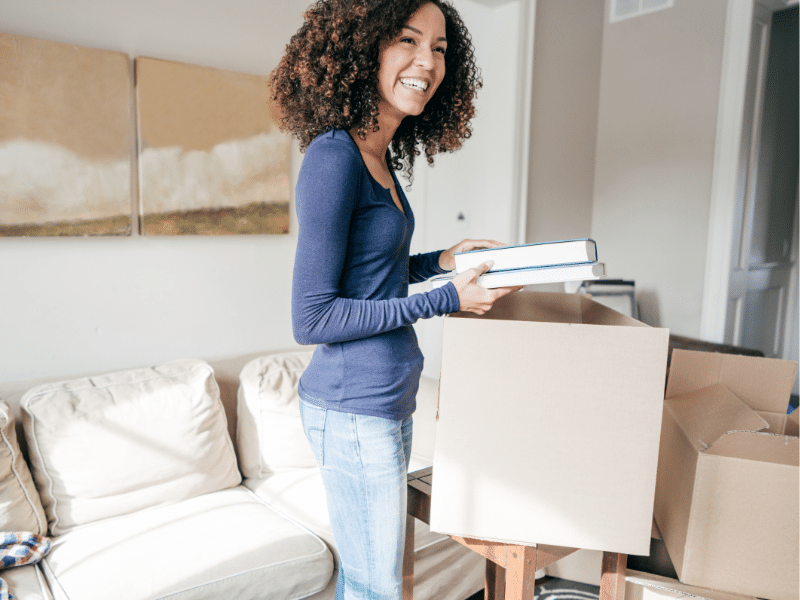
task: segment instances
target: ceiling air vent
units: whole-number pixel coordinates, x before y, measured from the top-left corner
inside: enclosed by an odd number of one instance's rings
[[[668,8],[674,6],[674,0],[611,0],[609,22],[612,23],[626,19],[640,16]]]

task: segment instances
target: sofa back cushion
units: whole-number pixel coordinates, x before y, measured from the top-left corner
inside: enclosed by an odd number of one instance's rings
[[[13,413],[5,402],[0,402],[0,531],[27,531],[42,535],[47,534],[47,524],[40,498],[27,464],[22,455],[18,444]]]
[[[81,525],[183,500],[207,493],[238,485],[241,479],[213,371],[207,363],[197,360],[181,360],[158,366],[38,386],[27,392],[21,400],[22,417],[34,475],[52,533],[59,536]]]
[[[245,365],[241,372],[237,409],[237,447],[241,469],[245,478],[260,479],[273,473],[299,468],[316,466],[314,456],[304,434],[300,418],[298,393],[297,388],[300,377],[310,362],[313,351],[296,351],[279,353],[256,358]]]

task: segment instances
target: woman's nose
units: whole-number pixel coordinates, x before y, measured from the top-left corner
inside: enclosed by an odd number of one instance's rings
[[[432,49],[424,45],[419,45],[415,58],[415,64],[422,66],[429,69],[433,67],[434,63],[434,58]]]

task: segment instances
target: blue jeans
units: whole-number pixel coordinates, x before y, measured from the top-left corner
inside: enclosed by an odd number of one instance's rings
[[[340,558],[335,600],[402,600],[402,564],[404,547],[407,493],[406,478],[411,451],[412,417],[399,421],[371,416],[328,410],[301,400],[300,405],[303,426],[321,470],[333,534]]]

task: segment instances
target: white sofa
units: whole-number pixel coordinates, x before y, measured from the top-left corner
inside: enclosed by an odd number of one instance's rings
[[[217,361],[181,360],[154,367],[70,379],[0,382],[0,467],[0,531],[30,531],[52,537],[52,549],[39,564],[0,570],[0,574],[17,600],[133,600],[223,598],[246,600],[334,599],[337,552],[330,528],[320,476],[302,432],[296,393],[297,380],[310,359],[311,350],[296,349],[238,356]],[[415,537],[415,598],[421,600],[462,600],[483,587],[483,558],[418,522]],[[415,416],[412,470],[432,464],[437,382],[423,378]]]

